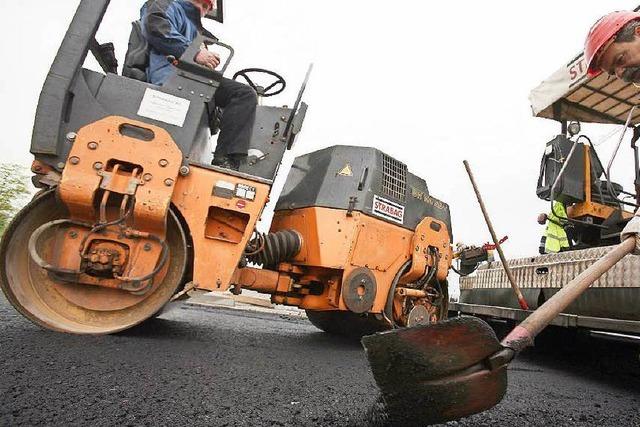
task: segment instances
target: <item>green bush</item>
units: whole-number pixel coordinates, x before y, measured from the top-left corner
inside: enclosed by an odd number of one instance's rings
[[[3,234],[5,229],[13,217],[26,202],[30,193],[29,181],[24,167],[16,164],[12,164],[0,163],[0,236]]]

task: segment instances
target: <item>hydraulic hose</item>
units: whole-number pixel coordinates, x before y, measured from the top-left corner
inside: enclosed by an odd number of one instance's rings
[[[260,233],[256,233],[254,238],[250,241],[245,250],[245,255],[249,262],[266,267],[273,267],[280,263],[292,260],[300,251],[302,247],[302,237],[296,230],[284,230],[274,233],[266,234]]]

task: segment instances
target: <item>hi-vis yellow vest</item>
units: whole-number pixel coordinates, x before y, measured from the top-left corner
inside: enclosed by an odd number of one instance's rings
[[[564,249],[569,247],[568,237],[564,228],[560,225],[567,217],[566,211],[564,205],[560,202],[554,200],[552,212],[549,214],[545,234],[546,238],[545,247],[545,253],[557,253]]]

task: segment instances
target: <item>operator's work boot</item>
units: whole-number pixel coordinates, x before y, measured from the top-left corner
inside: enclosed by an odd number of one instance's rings
[[[225,169],[236,171],[238,171],[241,163],[248,156],[244,155],[239,155],[231,154],[233,155],[214,157],[212,165]]]
[[[225,169],[237,171],[239,169],[239,165],[234,163],[231,159],[225,156],[221,157],[215,157],[212,162],[212,165],[215,166]]]

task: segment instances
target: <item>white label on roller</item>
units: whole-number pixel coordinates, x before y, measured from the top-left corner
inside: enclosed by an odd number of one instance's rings
[[[232,191],[234,191],[236,187],[233,183],[225,181],[217,181],[216,186],[216,187],[227,190]]]
[[[375,215],[379,216],[384,218],[398,223],[403,225],[405,207],[378,196],[374,195],[372,211]]]
[[[176,126],[183,127],[190,105],[190,101],[186,99],[178,97],[148,88],[146,91],[137,114],[142,117],[148,118]]]

